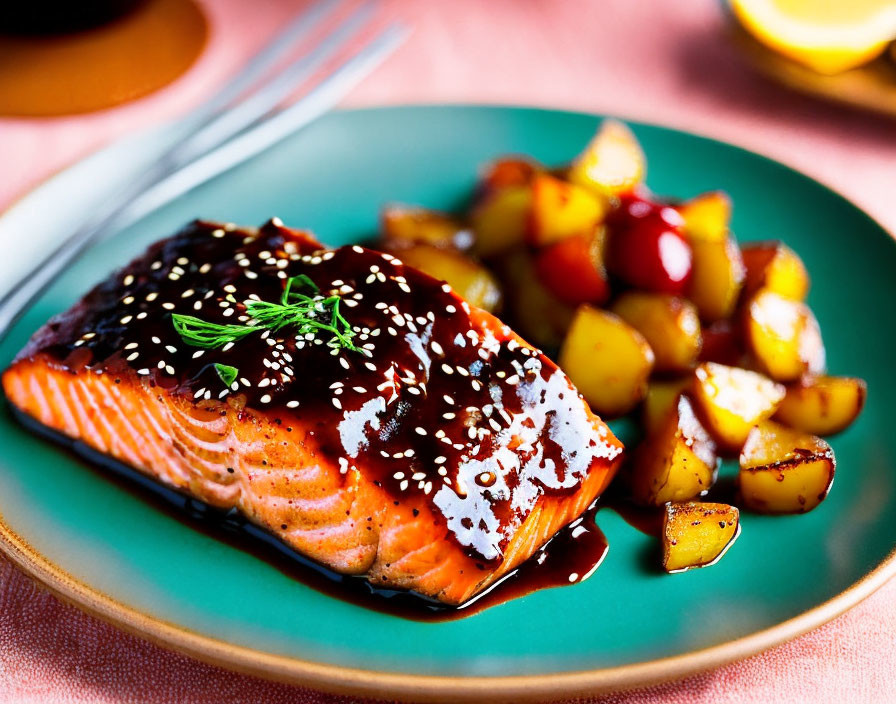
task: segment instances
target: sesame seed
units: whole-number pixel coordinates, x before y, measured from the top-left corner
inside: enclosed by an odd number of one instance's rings
[[[195,352],[194,352],[192,356],[193,359],[196,359],[202,356],[205,352],[204,350],[199,350]]]
[[[519,383],[520,381],[520,377],[516,374],[506,378],[505,382],[511,385],[515,385]]]
[[[450,396],[446,394],[442,396],[446,403],[450,404],[454,404],[455,403],[454,399]]]
[[[264,404],[270,403],[271,399],[271,397],[269,394],[265,394],[259,399],[261,403],[266,403]]]
[[[443,283],[441,289],[446,293],[451,293],[452,289],[451,288],[447,283]]]
[[[441,345],[437,342],[433,340],[430,344],[431,349],[438,355],[444,355],[444,350]],[[425,324],[425,321],[421,324]]]
[[[130,343],[128,343],[124,348],[125,350],[134,349],[138,347],[138,343],[134,342]]]
[[[165,349],[171,353],[173,353],[171,354],[177,353],[177,348],[171,345],[166,345]]]
[[[338,409],[342,409],[342,405],[339,399],[335,397],[331,399],[333,405]]]
[[[216,229],[211,232],[212,237],[218,238],[222,238],[226,235],[223,229]]]
[[[364,250],[360,247],[356,245],[351,247],[352,251],[357,252],[355,253],[363,254]]]
[[[120,319],[120,324],[125,325],[129,323],[133,320],[133,316],[132,315],[129,315],[125,316]]]
[[[451,420],[455,418],[456,418],[456,414],[452,412],[447,412],[449,413],[444,413],[442,417],[447,420]]]
[[[401,491],[405,491],[408,487],[409,482],[406,480],[404,480],[400,483],[399,487]]]
[[[141,368],[136,372],[140,375],[149,375],[151,371],[147,368]]]
[[[139,353],[137,352],[133,352],[133,353],[129,355],[126,357],[126,361],[133,361],[139,357]]]
[[[169,374],[174,375],[175,373],[175,369],[170,365],[166,365],[165,367],[165,371]]]
[[[415,432],[421,436],[425,436],[428,432],[422,427],[418,426],[416,427],[415,428]]]
[[[289,408],[295,408],[299,406],[299,402],[295,400],[290,401],[285,405]]]
[[[145,300],[148,302],[152,302],[158,297],[159,293],[157,292],[151,292],[146,296]]]
[[[454,373],[454,368],[449,365],[444,363],[440,366],[444,373],[449,374],[449,375]]]
[[[175,308],[174,304],[170,303],[171,302],[167,302],[162,304],[162,307],[167,310],[172,310]]]
[[[122,282],[124,286],[129,286],[134,283],[135,278],[133,275],[129,274],[124,277],[124,278]]]

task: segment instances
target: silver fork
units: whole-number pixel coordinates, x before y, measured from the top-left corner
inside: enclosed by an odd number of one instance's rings
[[[152,166],[106,201],[109,205],[92,215],[0,298],[0,341],[27,308],[65,268],[80,256],[89,246],[108,237],[188,191],[256,155],[304,127],[336,104],[403,42],[409,31],[398,22],[390,25],[338,66],[291,106],[277,111],[277,106],[343,48],[369,20],[376,0],[366,0],[307,54],[294,61],[267,82],[252,88],[287,50],[319,23],[340,0],[320,0],[285,28],[267,47],[253,57],[229,84],[180,122],[182,135],[162,152]],[[228,110],[239,97],[245,98]]]

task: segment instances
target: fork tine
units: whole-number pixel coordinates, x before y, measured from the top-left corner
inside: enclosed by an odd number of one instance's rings
[[[179,149],[173,165],[180,165],[193,160],[210,149],[222,143],[274,109],[306,81],[341,49],[345,47],[356,33],[370,20],[379,0],[365,0],[360,5],[310,52],[295,60],[268,82],[230,109],[222,113],[187,139]]]
[[[342,0],[319,0],[304,10],[258,52],[252,56],[239,72],[220,89],[199,110],[205,118],[224,108],[239,97],[247,89],[273,67],[276,62],[339,4]]]

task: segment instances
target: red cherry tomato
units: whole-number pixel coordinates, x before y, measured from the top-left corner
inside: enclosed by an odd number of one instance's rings
[[[692,251],[681,230],[682,218],[674,208],[655,203],[638,196],[626,196],[620,206],[607,219],[609,234],[607,265],[611,274],[628,285],[648,291],[673,295],[684,295],[691,274],[692,266]]]

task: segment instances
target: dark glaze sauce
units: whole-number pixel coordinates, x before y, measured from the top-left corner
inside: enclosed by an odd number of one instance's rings
[[[414,592],[378,588],[362,577],[342,575],[322,566],[294,551],[276,537],[248,521],[235,510],[225,511],[207,505],[158,482],[127,465],[61,433],[42,425],[10,405],[10,410],[19,422],[31,431],[61,445],[86,461],[90,470],[99,471],[104,479],[112,479],[120,488],[153,505],[156,509],[215,540],[221,540],[266,562],[293,579],[329,596],[367,608],[412,620],[431,622],[448,621],[466,617],[537,590],[582,582],[594,573],[608,552],[608,541],[595,523],[596,505],[568,526],[562,529],[544,546],[519,567],[486,591],[459,607],[451,607]]]
[[[329,251],[311,238],[272,221],[256,231],[195,221],[176,236],[156,243],[143,255],[96,287],[76,307],[51,321],[34,337],[20,357],[49,352],[66,370],[116,374],[135,373],[147,382],[210,407],[220,399],[240,397],[248,408],[282,421],[300,417],[327,455],[338,461],[342,473],[361,472],[395,499],[412,497],[427,504],[448,533],[472,558],[498,564],[508,541],[543,493],[574,493],[596,460],[611,460],[622,451],[615,439],[589,419],[582,399],[555,365],[536,351],[520,345],[508,327],[483,323],[449,287],[387,255],[352,245]],[[326,332],[305,340],[288,327],[275,332],[256,332],[222,348],[205,350],[184,343],[171,322],[174,312],[221,324],[249,324],[245,300],[280,301],[288,277],[306,274],[325,295],[340,294],[341,311],[357,333],[353,340],[364,352],[331,348]],[[238,368],[237,380],[227,389],[215,369],[214,362]]]

